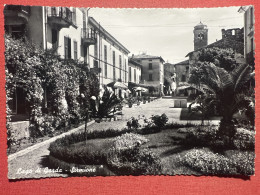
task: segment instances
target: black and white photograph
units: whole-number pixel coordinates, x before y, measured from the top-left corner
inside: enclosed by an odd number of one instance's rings
[[[255,36],[254,5],[230,7],[198,8],[109,8],[29,6],[23,5],[4,5],[5,77],[6,81],[5,88],[6,93],[8,176],[8,180],[60,177],[124,176],[157,175],[185,175],[231,177],[249,177],[255,174]]]

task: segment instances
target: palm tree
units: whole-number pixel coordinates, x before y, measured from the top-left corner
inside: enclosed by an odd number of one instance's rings
[[[251,67],[245,64],[238,65],[232,72],[228,72],[222,68],[218,67],[211,63],[206,63],[201,67],[204,73],[200,81],[201,83],[201,88],[204,92],[208,92],[214,95],[216,104],[220,115],[222,116],[219,129],[219,136],[223,137],[224,136],[228,136],[230,145],[232,143],[232,139],[236,132],[232,119],[233,119],[233,116],[241,107],[248,106],[250,103],[243,93],[244,89],[245,91],[246,83],[251,79]]]

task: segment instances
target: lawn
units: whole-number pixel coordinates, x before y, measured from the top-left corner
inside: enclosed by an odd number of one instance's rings
[[[154,131],[150,128],[143,131],[144,129],[135,130],[127,129],[120,131],[111,129],[109,130],[93,132],[89,133],[87,142],[82,134],[78,134],[61,139],[52,144],[50,148],[50,155],[69,163],[73,163],[81,165],[103,165],[108,169],[102,173],[106,175],[142,175],[146,174],[151,175],[180,175],[247,175],[254,175],[254,136],[255,132],[241,128],[237,129],[237,133],[234,138],[234,145],[232,149],[226,146],[224,141],[215,137],[219,126],[184,126],[180,127],[175,124],[170,124],[161,130]]]

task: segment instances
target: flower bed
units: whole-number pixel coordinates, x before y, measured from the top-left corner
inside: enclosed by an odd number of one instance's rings
[[[153,174],[159,171],[161,167],[159,157],[152,153],[149,149],[143,148],[141,149],[139,146],[149,141],[144,137],[140,135],[132,133],[126,133],[121,136],[116,137],[116,138],[92,140],[90,139],[98,138],[101,134],[99,136],[97,132],[88,135],[88,139],[86,142],[83,133],[79,134],[74,134],[60,139],[51,144],[49,149],[50,151],[50,163],[54,166],[63,167],[68,169],[68,166],[79,165],[104,165],[119,175],[123,175],[130,174],[134,175],[147,174]],[[120,132],[110,130],[110,134],[106,135],[115,135]]]
[[[180,157],[182,163],[186,165],[207,175],[253,175],[254,173],[254,158],[253,153],[241,153],[241,151],[232,151],[230,156],[229,157],[229,158],[223,155],[216,153],[214,153],[203,148],[201,149],[193,149],[189,151],[182,157]],[[246,163],[243,162],[248,162]]]

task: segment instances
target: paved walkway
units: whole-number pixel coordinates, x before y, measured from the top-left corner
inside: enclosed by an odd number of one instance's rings
[[[175,122],[185,124],[188,122],[198,124],[202,122],[199,120],[194,120],[190,121],[184,120],[180,120],[181,108],[174,108],[173,99],[166,99],[159,99],[155,101],[137,106],[134,105],[132,108],[124,107],[122,112],[124,113],[122,120],[110,122],[95,123],[88,127],[88,131],[99,130],[103,130],[111,128],[116,129],[121,129],[126,127],[126,122],[132,117],[137,118],[144,115],[147,119],[153,115],[160,115],[164,113],[168,116],[170,122]],[[8,162],[9,166],[9,171],[8,175],[9,179],[28,178],[54,177],[67,177],[66,174],[55,173],[51,172],[47,167],[46,169],[47,163],[47,158],[49,154],[49,149],[48,151],[49,143],[44,145],[40,148],[30,152],[24,155],[11,160]],[[210,122],[213,124],[217,124],[220,122],[217,120]],[[39,170],[40,167],[41,173],[37,173],[37,169]]]

